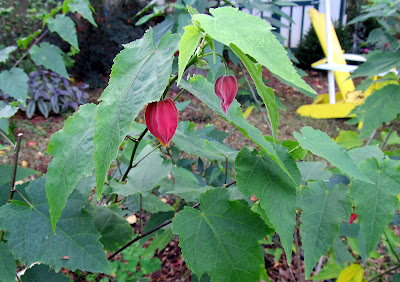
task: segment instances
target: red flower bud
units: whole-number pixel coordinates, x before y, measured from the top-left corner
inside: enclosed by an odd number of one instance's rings
[[[215,86],[215,92],[218,97],[222,99],[221,104],[223,110],[225,114],[226,114],[237,93],[238,89],[237,82],[235,77],[231,75],[220,76],[216,81]]]
[[[170,98],[165,100],[151,103],[147,106],[145,114],[146,123],[147,127],[151,133],[155,136],[164,147],[166,147],[172,139],[177,127],[179,118],[177,109],[174,103]]]
[[[349,222],[347,223],[352,224],[358,217],[358,215],[353,212],[350,217],[349,220]]]

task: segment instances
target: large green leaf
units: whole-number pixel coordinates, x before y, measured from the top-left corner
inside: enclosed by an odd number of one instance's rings
[[[297,162],[296,164],[300,172],[302,177],[302,181],[317,180],[328,180],[332,175],[332,174],[329,170],[325,170],[327,166],[326,162],[308,162],[304,161],[302,162]]]
[[[400,173],[399,162],[387,160],[380,165],[375,158],[362,161],[359,165],[361,171],[365,173],[375,184],[362,182],[355,179],[351,187],[350,194],[356,205],[356,211],[359,220],[364,241],[365,253],[370,254],[374,249],[386,227],[391,220],[394,212],[398,209],[398,202],[397,195],[400,194]]]
[[[240,49],[233,44],[230,45],[231,50],[238,56],[245,66],[252,78],[255,84],[257,92],[263,100],[266,107],[267,111],[268,118],[271,124],[272,130],[272,135],[275,140],[277,131],[278,126],[279,116],[276,103],[274,94],[271,88],[267,87],[263,82],[262,69],[261,65],[256,66]]]
[[[23,263],[30,265],[35,262],[45,263],[49,265],[57,271],[62,267],[73,270],[78,269],[94,272],[112,273],[101,244],[99,241],[100,235],[97,231],[93,223],[93,218],[86,212],[82,211],[82,208],[87,202],[79,192],[75,191],[71,194],[64,210],[55,230],[57,235],[53,234],[48,205],[45,193],[45,178],[42,177],[31,182],[26,189],[27,198],[32,206],[20,201],[15,201],[0,208],[0,229],[5,230],[5,238],[10,246],[11,251],[15,257]]]
[[[352,158],[355,163],[358,164],[362,161],[369,158],[375,158],[380,162],[382,162],[385,156],[384,154],[377,145],[371,145],[369,146],[365,146],[357,148],[352,149],[348,151],[348,155]]]
[[[369,57],[368,55],[368,60],[362,64],[351,74],[351,78],[367,76],[369,78],[397,67],[400,66],[400,50],[394,52],[377,51],[373,52]]]
[[[58,282],[65,282],[72,281],[61,272],[56,273],[54,270],[49,268],[49,266],[42,264],[38,265],[35,265],[28,269],[26,271],[22,277],[21,275],[21,281],[24,282],[41,282],[45,281]]]
[[[170,162],[163,162],[163,159],[159,156],[159,151],[155,151],[149,155],[149,153],[153,150],[151,146],[147,145],[140,153],[136,158],[136,160],[140,160],[143,159],[136,167],[132,168],[128,174],[128,179],[126,184],[112,184],[113,192],[121,196],[127,196],[132,195],[140,192],[143,196],[147,196],[156,185],[158,185],[162,178],[166,177],[170,172],[172,167]],[[146,158],[144,158],[146,155],[148,155]]]
[[[379,127],[384,123],[389,124],[400,112],[400,86],[392,84],[375,91],[371,95],[366,98],[365,103],[357,107],[354,111],[356,113],[361,112],[363,117],[363,125],[360,132],[360,138],[363,139],[367,138],[374,130]]]
[[[214,39],[228,46],[232,43],[245,53],[253,57],[257,61],[269,69],[276,77],[297,89],[308,96],[315,97],[315,91],[302,80],[293,67],[284,48],[271,32],[272,27],[264,20],[258,17],[247,14],[231,7],[224,7],[216,9],[209,9],[212,16],[201,14],[193,15],[193,19],[199,22],[202,28]]]
[[[124,45],[124,49],[115,57],[109,84],[99,99],[102,100],[97,113],[97,121],[94,139],[95,149],[94,158],[96,165],[96,179],[98,194],[100,197],[106,174],[112,161],[117,157],[119,146],[129,132],[132,123],[142,109],[146,104],[160,99],[168,83],[175,51],[178,47],[180,36],[167,33],[156,47],[153,38],[153,32],[151,28],[143,37],[143,38]]]
[[[0,50],[0,62],[6,62],[9,58],[9,54],[10,54],[18,48],[15,46],[9,46],[7,47],[6,47]]]
[[[304,251],[305,265],[305,277],[308,278],[314,266],[319,260],[321,256],[325,255],[334,242],[339,230],[340,223],[345,220],[350,216],[352,209],[352,205],[348,193],[348,188],[343,185],[335,185],[328,189],[323,181],[316,181],[310,183],[302,189],[302,207],[303,211],[301,217],[302,224],[301,229],[302,246]]]
[[[187,153],[200,157],[205,158],[211,161],[217,160],[215,161],[225,162],[225,157],[217,153],[210,151],[212,150],[208,150],[202,149],[206,142],[204,142],[206,138],[198,136],[198,132],[195,129],[195,124],[188,121],[184,121],[179,123],[176,131],[172,140],[177,147],[181,150]],[[212,144],[218,143],[214,141]],[[229,150],[225,145],[225,147]]]
[[[171,171],[172,177],[170,178],[164,178],[160,185],[159,192],[164,193],[176,195],[188,201],[192,201],[193,202],[198,201],[200,195],[212,187],[208,186],[201,186],[198,179],[194,175],[192,172],[186,169],[174,166]]]
[[[223,111],[220,104],[220,98],[214,93],[214,85],[208,82],[203,76],[197,75],[190,79],[189,83],[185,81],[181,81],[181,86],[186,89],[198,98],[215,112],[222,117],[222,118],[236,126],[242,133],[257,145],[266,153],[286,172],[290,175],[283,162],[279,158],[272,144],[266,140],[260,131],[255,127],[246,121],[241,110],[240,105],[236,100],[233,101],[226,115]]]
[[[62,14],[57,14],[54,19],[51,17],[47,19],[47,24],[51,32],[57,32],[61,38],[68,42],[71,45],[76,49],[79,50],[78,42],[77,37],[75,26],[75,24],[72,19]]]
[[[306,126],[308,127],[304,127],[300,130],[301,134],[297,132],[293,133],[294,137],[299,141],[301,147],[305,149],[309,150],[314,154],[324,158],[328,161],[333,165],[337,167],[343,172],[353,177],[367,182],[371,182],[371,180],[362,173],[357,167],[353,161],[346,152],[345,149],[340,146],[334,141],[325,133],[319,130],[314,130],[313,128]]]
[[[46,68],[51,70],[67,78],[69,78],[62,56],[63,53],[59,47],[55,45],[50,44],[47,42],[42,42],[40,46],[35,45],[31,48],[29,52],[32,60],[34,61],[36,65],[41,65]]]
[[[0,242],[0,271],[1,275],[0,277],[0,281],[9,282],[13,282],[15,281],[16,269],[16,265],[15,260],[9,249],[9,248],[8,244],[4,242]]]
[[[118,207],[102,207],[89,205],[89,209],[88,210],[93,217],[93,221],[97,230],[101,235],[100,241],[103,245],[106,250],[112,252],[116,251],[130,241],[133,237],[135,232],[126,219],[122,217],[118,214]]]
[[[195,52],[200,40],[202,36],[202,34],[195,26],[191,25],[184,27],[185,31],[179,44],[179,70],[177,84],[179,85],[180,81],[185,70],[186,66],[194,52]]]
[[[17,107],[15,107],[9,104],[7,104],[2,101],[0,101],[0,119],[4,118],[8,118],[12,116],[17,112],[19,108]]]
[[[94,22],[93,14],[91,8],[90,2],[87,0],[72,0],[67,3],[67,4],[71,12],[75,12],[81,14],[83,18],[84,18],[90,22],[93,25],[97,27],[97,25],[95,21]]]
[[[243,148],[238,155],[235,163],[236,179],[239,190],[246,196],[254,195],[260,199],[261,206],[270,221],[279,235],[283,246],[286,252],[287,259],[290,263],[294,228],[296,217],[296,186],[300,184],[301,178],[294,159],[288,154],[286,148],[278,146],[277,151],[280,158],[284,163],[296,182],[289,178],[287,174],[267,155],[254,149],[251,151],[247,148]]]
[[[19,101],[25,104],[28,92],[28,83],[29,78],[27,74],[25,73],[23,69],[19,68],[14,68],[9,71],[5,70],[0,73],[0,90],[4,93],[2,94],[7,94]]]
[[[179,212],[175,217],[172,224],[173,232],[179,235],[179,244],[182,250],[183,257],[188,266],[197,276],[201,277],[205,273],[209,273],[213,281],[256,281],[260,278],[261,270],[264,266],[264,261],[258,244],[258,240],[264,237],[268,229],[259,215],[251,211],[249,207],[243,205],[238,201],[229,202],[229,192],[225,189],[213,189],[208,191],[200,196],[201,210],[197,210],[186,206],[183,211]]]
[[[70,194],[74,189],[80,179],[92,173],[94,167],[93,154],[94,150],[93,139],[96,121],[95,120],[97,107],[93,104],[88,104],[80,107],[79,111],[66,120],[64,128],[53,135],[49,143],[47,151],[53,158],[48,168],[46,184],[46,194],[48,201],[53,229],[54,231],[58,219],[61,215]]]

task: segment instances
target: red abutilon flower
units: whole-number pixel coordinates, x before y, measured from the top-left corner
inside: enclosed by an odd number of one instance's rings
[[[173,137],[177,127],[179,121],[177,108],[174,103],[171,99],[168,99],[156,102],[148,104],[145,114],[146,123],[147,127],[151,133],[155,136],[164,147],[168,145]]]
[[[235,77],[231,75],[225,75],[220,77],[216,80],[215,87],[215,92],[218,97],[222,99],[221,101],[221,105],[224,112],[226,114],[237,93],[238,89],[237,82]]]
[[[352,224],[358,217],[358,216],[355,212],[354,214],[355,209],[353,206],[353,212],[350,217],[349,220],[349,222],[347,223]]]

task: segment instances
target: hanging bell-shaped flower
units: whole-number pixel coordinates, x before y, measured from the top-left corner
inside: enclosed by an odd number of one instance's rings
[[[148,104],[145,114],[146,123],[147,127],[151,133],[155,136],[164,147],[168,145],[173,137],[177,127],[179,121],[177,108],[174,103],[171,99],[168,99],[156,102]]]
[[[231,75],[220,76],[216,81],[215,86],[215,92],[218,97],[221,98],[221,105],[224,112],[226,114],[237,93],[238,89],[237,82],[235,77]]]
[[[351,224],[358,218],[358,216],[355,212],[355,207],[353,207],[353,212],[350,216],[348,223]]]

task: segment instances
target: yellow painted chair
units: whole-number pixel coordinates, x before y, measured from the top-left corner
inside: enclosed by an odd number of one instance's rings
[[[312,68],[327,70],[328,72],[329,88],[330,94],[320,94],[312,105],[304,105],[298,108],[297,113],[302,116],[310,117],[320,119],[349,117],[349,113],[358,105],[362,104],[365,98],[378,88],[384,86],[377,82],[364,92],[360,91],[355,91],[355,87],[353,81],[347,78],[358,66],[346,64],[346,60],[357,61],[367,61],[363,56],[352,54],[346,54],[342,49],[332,23],[329,20],[330,29],[327,40],[326,18],[324,14],[320,13],[312,7],[309,11],[309,15],[323,50],[327,57],[331,56],[331,60],[325,58],[312,64]],[[335,93],[335,80],[340,92]],[[331,50],[328,50],[328,41],[330,41],[330,46]]]

